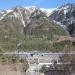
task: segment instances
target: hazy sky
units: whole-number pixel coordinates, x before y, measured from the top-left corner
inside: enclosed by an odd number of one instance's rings
[[[45,8],[55,8],[67,3],[75,3],[75,0],[0,0],[0,9],[9,9],[15,6],[19,6],[17,5],[24,6],[35,6]]]

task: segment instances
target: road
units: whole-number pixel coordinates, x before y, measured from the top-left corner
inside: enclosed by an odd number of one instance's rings
[[[27,69],[26,75],[44,75],[44,74],[39,72],[40,66],[37,64],[34,64],[30,65],[30,66],[28,70]]]

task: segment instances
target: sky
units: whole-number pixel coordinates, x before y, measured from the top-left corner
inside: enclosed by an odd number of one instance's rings
[[[55,8],[68,3],[75,3],[75,0],[0,0],[0,9],[10,9],[16,6],[34,6],[42,8]]]

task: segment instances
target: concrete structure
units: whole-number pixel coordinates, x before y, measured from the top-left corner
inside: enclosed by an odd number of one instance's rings
[[[57,61],[58,63],[59,59],[59,55],[33,55],[33,56],[27,59],[29,63],[34,63],[36,64],[47,63],[45,64],[50,63],[54,63],[52,62]]]

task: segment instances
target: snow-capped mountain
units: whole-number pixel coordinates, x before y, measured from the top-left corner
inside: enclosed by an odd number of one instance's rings
[[[60,23],[61,25],[66,26],[66,27],[70,34],[75,34],[75,4],[68,4],[64,5],[60,7],[54,11],[53,12],[50,16],[50,19]]]
[[[16,31],[15,27],[16,25],[21,27],[19,28],[21,29],[20,32],[24,32],[23,31],[28,33],[35,32],[33,30],[40,27],[41,25],[41,29],[44,25],[49,25],[52,21],[49,20],[49,15],[53,13],[51,12],[55,10],[53,9],[49,9],[39,8],[34,6],[30,7],[31,6],[27,7],[21,6],[17,6],[15,7],[10,10],[4,10],[6,11],[5,15],[4,13],[2,17],[0,17],[0,27],[4,27],[4,28],[8,27],[6,28],[11,27],[8,29],[13,29],[14,30],[15,29]],[[46,29],[44,27],[44,31],[45,30],[49,30],[48,26]],[[7,30],[6,30],[7,32],[9,31]],[[61,29],[60,26],[59,28]],[[58,29],[58,26],[57,27]]]
[[[35,12],[35,16],[40,14],[43,13],[44,13],[45,16],[49,16],[54,9],[49,9],[39,8],[35,6],[31,6],[25,7],[21,6],[18,6],[14,7],[14,8],[10,10],[0,11],[0,20],[1,20],[8,16],[8,17],[12,18],[13,17],[20,19],[24,27],[26,26],[26,24],[30,23],[30,16],[33,15],[31,14]]]
[[[30,15],[31,14],[35,11],[38,10],[44,13],[46,13],[47,17],[48,16],[52,13],[52,10],[53,12],[56,8],[51,9],[39,8],[35,6],[30,6],[26,7],[22,6],[17,6],[12,9],[8,10],[0,10],[0,17],[11,12],[13,12],[16,18],[17,17],[18,17],[17,13],[18,14],[16,11],[18,10],[19,14],[21,10],[22,11],[26,11],[24,12],[27,16],[28,13]]]
[[[30,6],[26,7],[22,6],[17,6],[9,10],[0,10],[0,24],[4,24],[4,22],[8,23],[8,26],[11,21],[13,24],[13,21],[15,25],[16,23],[16,22],[20,24],[25,28],[26,26],[26,28],[29,27],[30,29],[30,27],[34,28],[38,26],[38,24],[39,26],[41,22],[41,25],[43,21],[42,20],[48,21],[52,21],[53,22],[57,25],[58,25],[66,30],[68,30],[70,34],[74,34],[75,32],[75,24],[74,26],[75,22],[75,4],[68,4],[64,5],[58,8],[48,9],[43,8],[39,8],[35,6]]]

